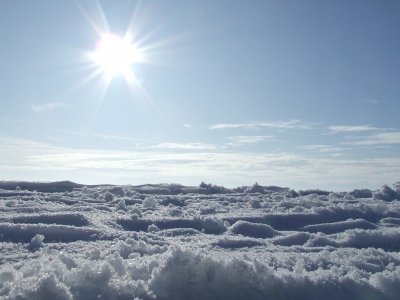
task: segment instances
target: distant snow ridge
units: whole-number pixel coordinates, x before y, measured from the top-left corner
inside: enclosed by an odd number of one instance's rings
[[[115,186],[109,185],[86,186],[68,182],[42,183],[12,182],[0,182],[0,299],[8,300],[53,299],[196,299],[400,299],[400,182],[395,183],[393,188],[385,185],[378,191],[363,189],[339,193],[317,190],[296,191],[285,188],[257,184],[230,189],[202,182],[199,187],[187,187],[176,184],[160,184]]]

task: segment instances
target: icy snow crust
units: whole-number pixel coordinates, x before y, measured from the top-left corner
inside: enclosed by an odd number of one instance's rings
[[[297,192],[286,188],[256,185],[232,190],[204,183],[197,187],[187,187],[175,184],[132,186],[83,186],[68,182],[46,183],[0,182],[0,277],[0,299],[253,299],[400,299],[400,184],[396,183],[393,189],[385,185],[380,191],[358,190],[340,193],[315,190]]]

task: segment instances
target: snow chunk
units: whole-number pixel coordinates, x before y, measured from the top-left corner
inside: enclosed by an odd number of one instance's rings
[[[141,218],[142,217],[142,213],[138,207],[134,206],[130,211],[131,216],[132,215],[136,215],[135,214],[139,217]]]
[[[7,202],[6,201],[6,206],[9,207],[15,207],[17,204],[17,202],[12,200]]]
[[[395,191],[385,184],[386,185],[383,185],[380,191],[374,193],[373,195],[373,199],[380,200],[388,201],[392,201],[398,199],[399,201],[400,197],[400,194]],[[397,189],[397,186],[396,187]]]
[[[256,182],[254,185],[248,188],[243,192],[245,193],[264,193],[265,191],[264,187],[260,185]]]
[[[273,240],[273,243],[276,245],[287,246],[302,245],[306,243],[309,239],[311,235],[309,233],[303,232],[300,232],[289,235],[280,237],[279,237]]]
[[[109,202],[113,200],[114,198],[113,194],[112,194],[109,192],[107,192],[104,197],[105,201]]]
[[[330,192],[322,190],[316,189],[311,189],[307,190],[299,190],[299,195],[304,196],[311,195],[309,194],[324,195],[329,195],[330,193]]]
[[[368,189],[356,189],[348,193],[350,195],[357,199],[358,198],[372,198],[372,191]]]
[[[123,199],[121,199],[118,204],[116,209],[118,210],[122,210],[127,211],[127,206],[126,208],[125,200]]]
[[[114,195],[121,196],[121,197],[125,195],[125,193],[122,187],[115,186],[117,187],[114,187],[110,189],[109,188],[109,192],[113,194]]]
[[[265,246],[265,244],[264,243],[254,239],[248,238],[238,238],[224,237],[213,244],[222,248],[228,249],[247,248],[259,246]]]
[[[387,217],[389,218],[384,218],[380,220],[380,223],[384,224],[386,226],[400,226],[400,218]]]
[[[67,281],[68,285],[72,287],[76,290],[87,294],[87,299],[91,295],[99,295],[104,293],[113,274],[112,268],[108,262],[102,261],[100,262],[95,262],[87,263],[83,265],[79,268],[72,269],[68,276]],[[88,287],[90,288],[88,291]]]
[[[166,206],[171,205],[169,204],[176,206],[182,207],[185,206],[185,200],[183,198],[179,197],[177,197],[167,196],[159,201],[159,204]]]
[[[199,187],[204,189],[208,192],[206,193],[215,194],[221,194],[228,193],[232,192],[232,191],[222,186],[219,186],[211,184],[212,183],[206,184],[203,180],[199,186]]]
[[[251,201],[250,199],[250,203],[249,201],[251,207],[254,208],[261,208],[261,204],[259,200],[257,199],[252,199]]]
[[[230,227],[230,231],[234,233],[235,234],[240,234],[246,236],[257,238],[270,238],[281,234],[275,230],[270,226],[266,224],[253,223],[245,221],[239,220],[241,221],[238,221]]]
[[[85,186],[81,189],[81,193],[85,195],[91,194],[91,191]]]
[[[142,202],[143,207],[150,208],[155,208],[158,204],[157,200],[151,197],[147,197],[143,202],[143,204]]]
[[[29,248],[33,250],[38,249],[42,246],[42,243],[45,237],[44,235],[36,234],[31,240],[29,247]]]
[[[371,247],[384,249],[386,251],[398,251],[400,248],[400,232],[395,228],[389,228],[391,229],[379,230],[367,230],[359,229],[347,230],[346,232],[333,235],[325,235],[322,233],[313,234],[310,239],[305,245],[308,247],[322,247],[326,246],[341,247],[366,248]]]
[[[205,233],[218,234],[219,234],[226,231],[227,229],[224,225],[223,221],[217,218],[211,217],[207,217],[203,219],[203,225]]]
[[[161,230],[155,225],[153,224],[151,225],[149,225],[148,228],[148,232],[153,233],[155,233]]]
[[[349,219],[349,220],[341,222],[327,223],[318,224],[305,226],[301,229],[305,231],[312,232],[322,232],[326,234],[331,234],[341,232],[350,229],[360,228],[361,229],[375,229],[377,226],[363,219],[359,219],[355,220]]]
[[[58,256],[58,259],[63,263],[65,264],[68,269],[69,270],[77,267],[77,265],[74,259],[68,256],[61,252],[60,253]]]
[[[9,295],[8,299],[21,299],[38,300],[47,299],[68,300],[72,300],[73,297],[68,288],[64,284],[59,282],[59,281],[54,274],[43,274],[38,278],[34,277],[30,277],[21,284],[19,289],[14,289],[12,293]]]
[[[169,215],[173,217],[178,217],[182,216],[183,213],[182,210],[173,208],[170,208],[167,210]]]

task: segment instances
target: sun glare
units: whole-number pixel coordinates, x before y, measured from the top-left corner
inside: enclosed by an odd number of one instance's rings
[[[101,40],[96,44],[96,49],[93,55],[94,60],[98,65],[105,73],[111,77],[120,73],[124,74],[125,76],[131,72],[130,68],[132,64],[141,60],[141,56],[139,50],[127,40],[120,37],[116,35],[110,34],[102,36]]]
[[[157,104],[154,100],[151,93],[146,88],[150,86],[148,81],[143,79],[143,65],[156,64],[152,51],[161,49],[172,42],[168,39],[163,39],[154,43],[150,43],[154,35],[158,33],[161,27],[154,29],[147,33],[143,30],[148,26],[140,21],[142,21],[140,10],[148,10],[145,6],[140,5],[140,0],[135,7],[131,18],[125,32],[120,32],[120,35],[110,28],[106,15],[101,4],[97,1],[82,1],[87,4],[82,5],[81,1],[74,1],[76,5],[86,19],[96,35],[97,39],[92,49],[83,53],[80,61],[82,65],[78,71],[82,71],[87,74],[72,89],[77,89],[90,82],[95,82],[97,86],[93,91],[93,95],[88,101],[92,101],[96,104],[92,120],[92,124],[102,104],[105,99],[110,86],[121,87],[119,84],[124,83],[123,89],[127,88],[130,94],[132,100],[136,104],[140,103],[143,107],[151,105],[157,109]],[[119,31],[123,24],[118,24]]]

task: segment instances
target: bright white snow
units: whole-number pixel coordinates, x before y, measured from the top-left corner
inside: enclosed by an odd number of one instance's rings
[[[201,183],[199,187],[187,187],[176,184],[167,184],[132,186],[84,186],[68,182],[45,183],[13,182],[0,182],[0,299],[239,299],[400,299],[400,183],[396,183],[393,189],[385,185],[380,191],[358,190],[340,193],[331,193],[319,190],[297,191],[273,186],[265,187],[257,184],[232,190],[210,184]]]

